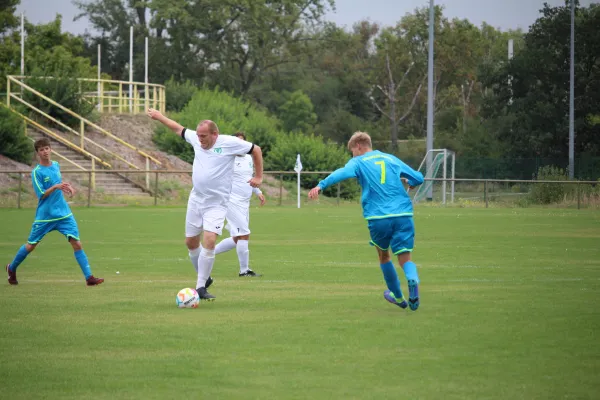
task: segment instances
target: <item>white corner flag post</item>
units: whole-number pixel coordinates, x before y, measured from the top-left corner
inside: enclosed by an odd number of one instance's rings
[[[300,198],[301,194],[300,187],[300,173],[302,170],[302,166],[300,154],[298,154],[297,157],[296,163],[294,169],[297,173],[297,193],[298,191],[297,200],[297,207],[300,208]]]

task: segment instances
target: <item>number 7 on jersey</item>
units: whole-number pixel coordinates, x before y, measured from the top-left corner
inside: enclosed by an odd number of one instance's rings
[[[381,166],[381,178],[380,183],[385,185],[386,175],[385,161],[378,161],[374,163]]]

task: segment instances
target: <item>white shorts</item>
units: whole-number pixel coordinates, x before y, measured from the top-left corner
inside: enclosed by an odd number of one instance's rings
[[[251,232],[249,228],[249,204],[243,205],[238,204],[230,202],[228,207],[226,216],[227,224],[225,228],[229,231],[231,236],[234,237],[240,236],[249,235]]]
[[[212,232],[221,235],[224,224],[227,209],[221,205],[211,206],[205,206],[199,203],[192,194],[189,199],[186,216],[185,231],[186,237],[194,237],[199,235],[204,231]]]

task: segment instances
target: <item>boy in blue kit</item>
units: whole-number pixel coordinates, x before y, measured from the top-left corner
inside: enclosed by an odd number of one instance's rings
[[[348,148],[354,156],[344,167],[333,172],[309,192],[309,198],[314,199],[318,198],[319,192],[341,181],[356,177],[362,188],[362,198],[363,216],[367,220],[371,238],[371,245],[376,247],[379,257],[381,269],[388,288],[384,293],[384,298],[389,302],[403,308],[410,307],[414,312],[419,306],[419,280],[415,263],[410,260],[414,241],[413,207],[403,183],[407,182],[410,188],[423,184],[423,174],[414,170],[393,155],[372,150],[371,137],[365,132],[356,132],[348,141]],[[396,269],[391,261],[390,250],[396,255],[408,282],[409,296],[408,305],[403,295]]]
[[[6,266],[9,284],[14,285],[18,284],[16,273],[18,267],[33,250],[47,233],[56,230],[66,236],[74,251],[74,255],[85,277],[87,286],[93,286],[101,284],[105,279],[93,277],[87,258],[80,241],[78,227],[69,206],[64,198],[63,191],[72,197],[74,190],[69,183],[62,183],[59,164],[51,159],[51,147],[48,139],[43,138],[34,142],[34,147],[40,162],[32,172],[32,182],[34,190],[39,200],[35,218],[27,244],[21,246],[11,263]]]

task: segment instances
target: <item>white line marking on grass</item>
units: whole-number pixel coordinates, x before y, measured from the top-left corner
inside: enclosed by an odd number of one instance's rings
[[[453,268],[478,269],[498,269],[502,268],[502,267],[495,265],[486,266],[478,265],[439,265],[441,264],[427,265],[425,263],[424,267],[427,268]]]
[[[104,281],[111,284],[116,283],[178,283],[185,284],[191,282],[193,279],[173,280],[158,279],[154,280],[129,280],[117,278]],[[23,281],[23,283],[85,283],[85,280],[63,279],[50,279],[44,280],[28,279]],[[255,282],[268,283],[302,283],[313,284],[313,282],[281,280],[268,280],[259,278],[251,280]],[[242,282],[242,279],[219,279],[219,282]],[[246,282],[250,282],[250,278],[243,281]]]
[[[468,278],[464,279],[455,279],[447,280],[447,282],[457,283],[476,282],[491,282],[495,283],[510,282],[549,282],[577,282],[586,280],[587,281],[600,281],[600,278],[595,279],[573,278],[543,278],[525,279],[519,278],[507,279],[499,278],[495,279],[479,278]]]

